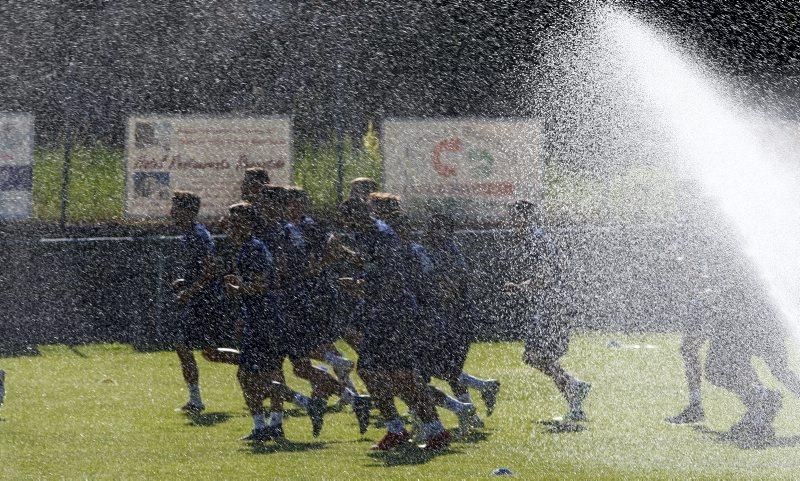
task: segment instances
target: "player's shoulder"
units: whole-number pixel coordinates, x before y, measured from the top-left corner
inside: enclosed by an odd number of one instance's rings
[[[411,251],[417,255],[422,256],[427,256],[428,252],[424,245],[418,242],[414,241],[413,240],[410,244]]]
[[[197,222],[193,222],[191,230],[192,234],[198,237],[211,239],[211,234],[207,227],[203,223]]]
[[[212,235],[208,229],[204,224],[198,222],[194,222],[192,226],[191,233],[191,237],[198,240],[203,244],[212,247],[214,246],[214,243]]]
[[[451,238],[447,240],[447,245],[446,243],[447,248],[450,252],[458,255],[462,254],[463,249],[461,244],[455,239]]]
[[[388,223],[383,220],[379,219],[373,219],[373,223],[377,232],[383,236],[392,237],[396,237],[396,233],[392,227]]]

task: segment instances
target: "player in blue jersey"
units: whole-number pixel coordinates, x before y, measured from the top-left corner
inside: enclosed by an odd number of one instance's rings
[[[333,340],[326,326],[327,319],[314,309],[314,298],[317,285],[314,266],[315,258],[313,246],[300,227],[303,219],[303,192],[295,188],[284,188],[279,208],[282,219],[282,227],[276,249],[278,260],[282,302],[286,320],[285,329],[282,335],[295,375],[309,381],[312,386],[311,403],[327,404],[327,398],[334,394],[353,406],[362,433],[367,430],[369,418],[369,399],[359,395],[351,388],[323,370],[315,368],[311,362],[311,358],[322,359],[326,348]],[[308,408],[305,398],[299,398],[294,401],[302,407]]]
[[[307,322],[315,334],[309,343],[314,345],[308,355],[313,359],[323,360],[332,366],[335,374],[344,387],[342,391],[348,404],[352,404],[351,395],[357,394],[357,390],[350,376],[354,363],[342,355],[333,343],[343,335],[338,328],[335,302],[337,298],[325,270],[325,251],[327,247],[327,233],[308,213],[309,201],[307,193],[301,189],[287,189],[287,216],[297,228],[305,241],[307,260],[305,278],[309,307]]]
[[[287,352],[280,336],[284,325],[277,285],[277,274],[271,253],[263,243],[253,236],[253,226],[256,220],[256,213],[252,205],[243,202],[231,206],[228,222],[228,234],[236,255],[232,266],[234,271],[225,276],[225,285],[227,296],[238,300],[243,327],[241,336],[238,378],[247,405],[253,418],[253,430],[244,440],[257,442],[283,439],[283,413],[280,401],[294,398],[297,394],[283,384],[282,367]],[[322,413],[309,411],[315,435],[319,433]],[[266,419],[262,402],[268,397],[279,402],[272,404],[270,419]]]
[[[666,421],[675,424],[701,423],[705,418],[701,397],[701,380],[704,373],[709,382],[732,392],[738,396],[747,409],[741,419],[732,426],[728,436],[731,440],[746,447],[765,445],[775,437],[772,424],[780,409],[783,400],[780,391],[771,389],[764,385],[752,363],[752,357],[760,357],[774,377],[796,396],[800,396],[800,379],[790,366],[786,339],[788,335],[782,322],[781,315],[770,303],[768,294],[753,286],[746,286],[730,281],[751,278],[750,267],[744,259],[737,256],[735,246],[720,245],[719,233],[715,231],[713,236],[697,244],[713,249],[693,256],[690,267],[696,269],[692,281],[694,288],[681,331],[682,337],[680,351],[683,358],[690,402],[682,412]],[[704,372],[699,353],[707,341],[709,345]]]
[[[224,312],[222,286],[217,275],[214,258],[215,252],[215,245],[211,235],[204,225],[196,221],[200,206],[200,198],[189,192],[175,192],[172,199],[171,216],[175,224],[182,232],[174,258],[174,272],[172,272],[172,286],[175,292],[178,311],[178,338],[175,346],[181,365],[184,379],[189,390],[189,401],[179,409],[188,413],[196,413],[202,411],[205,407],[202,401],[199,384],[199,373],[192,349],[203,349],[203,355],[211,360],[215,360],[215,348],[233,341],[230,335],[232,328],[226,324],[227,317]]]
[[[525,342],[524,361],[542,372],[552,379],[569,404],[568,421],[586,420],[583,403],[592,385],[578,379],[563,368],[559,361],[568,351],[571,327],[567,318],[571,313],[570,291],[562,276],[558,250],[552,239],[541,227],[541,216],[535,205],[529,201],[521,200],[510,205],[511,247],[506,253],[509,269],[507,280],[503,288],[516,302],[525,323],[524,336]]]
[[[360,266],[361,274],[356,278],[342,278],[341,284],[353,292],[359,292],[365,301],[365,319],[359,349],[358,371],[367,386],[375,405],[385,420],[388,433],[372,448],[378,450],[391,450],[408,442],[411,438],[394,405],[394,396],[400,397],[422,421],[422,437],[425,442],[425,449],[433,451],[445,448],[450,442],[450,435],[440,421],[419,366],[415,339],[408,333],[417,331],[418,320],[416,299],[407,284],[409,266],[400,241],[392,229],[382,221],[371,218],[367,206],[358,201],[346,204],[343,219],[354,238],[352,256]],[[371,199],[379,195],[373,192]]]
[[[455,332],[448,332],[445,308],[439,282],[443,278],[452,280],[465,275],[466,264],[464,263],[464,273],[455,269],[451,272],[445,272],[452,266],[441,263],[438,267],[426,247],[413,239],[413,234],[408,217],[401,209],[399,197],[389,194],[371,196],[370,205],[376,217],[383,219],[392,227],[403,243],[409,267],[409,284],[417,300],[419,320],[417,327],[418,332],[408,332],[416,341],[417,356],[424,379],[429,383],[432,377],[445,380],[455,387],[454,394],[463,394],[467,390],[458,382],[468,350],[447,341],[454,337]],[[459,419],[461,433],[466,434],[473,425],[480,426],[480,419],[476,417],[474,405],[449,396],[438,388],[429,385],[430,394],[436,404],[456,414]],[[447,358],[456,355],[460,363],[454,368]],[[456,347],[462,352],[455,352]]]
[[[429,351],[429,367],[433,376],[447,381],[458,401],[467,404],[473,404],[467,387],[478,390],[484,400],[489,416],[493,412],[500,386],[499,381],[492,379],[482,379],[464,372],[464,368],[471,344],[474,340],[477,320],[472,317],[475,311],[469,290],[469,270],[466,258],[455,238],[454,223],[452,217],[442,214],[435,214],[429,219],[426,235],[426,244],[433,267],[433,296],[438,320],[435,342]],[[475,414],[470,420],[470,424],[475,427],[482,427],[483,421]]]

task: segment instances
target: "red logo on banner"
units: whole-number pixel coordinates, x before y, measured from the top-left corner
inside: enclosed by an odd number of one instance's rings
[[[444,163],[441,158],[443,152],[458,152],[462,150],[460,139],[456,138],[441,141],[434,147],[433,152],[432,164],[437,174],[443,177],[449,177],[454,176],[457,174],[455,165]]]

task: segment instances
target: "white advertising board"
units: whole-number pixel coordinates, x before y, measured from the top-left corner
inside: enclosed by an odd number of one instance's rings
[[[420,211],[434,204],[443,202],[447,205],[456,205],[469,219],[492,220],[504,215],[506,204],[517,199],[538,200],[542,183],[541,143],[542,137],[540,122],[528,119],[453,119],[407,120],[394,119],[383,121],[382,140],[384,159],[384,190],[401,195],[411,211]]]
[[[163,218],[169,215],[171,194],[176,190],[192,191],[201,197],[200,217],[213,218],[226,214],[228,206],[241,199],[240,187],[246,168],[262,167],[268,170],[272,184],[289,184],[291,180],[292,148],[291,121],[290,117],[140,116],[135,116],[128,119],[126,143],[126,215],[133,217]]]
[[[25,219],[30,217],[32,213],[32,172],[34,119],[31,114],[23,113],[0,113],[0,219]]]

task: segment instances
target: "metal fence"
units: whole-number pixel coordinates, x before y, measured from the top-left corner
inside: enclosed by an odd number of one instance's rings
[[[41,238],[9,239],[0,243],[0,351],[15,351],[39,344],[61,343],[114,342],[131,343],[140,348],[157,348],[169,345],[175,324],[166,275],[169,253],[177,237],[148,235],[125,237]],[[685,320],[687,305],[700,286],[697,258],[706,264],[721,257],[709,253],[717,248],[701,243],[687,242],[686,230],[663,226],[601,227],[584,226],[554,231],[563,253],[564,276],[575,289],[576,324],[586,329],[657,331],[671,330]],[[477,323],[480,338],[489,340],[516,338],[522,321],[511,316],[507,298],[499,290],[510,260],[498,254],[508,233],[502,230],[462,231],[459,236],[470,262],[475,305],[472,319]],[[746,301],[763,295],[754,274],[748,273],[734,283],[738,304],[719,308],[742,310],[760,304]],[[725,270],[712,262],[712,269]]]

